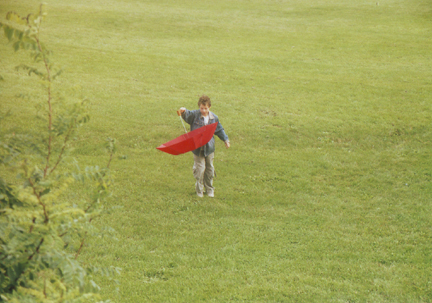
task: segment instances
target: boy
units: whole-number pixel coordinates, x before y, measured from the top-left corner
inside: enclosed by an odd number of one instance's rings
[[[208,197],[214,197],[213,176],[214,178],[214,168],[213,164],[215,147],[215,140],[213,136],[212,139],[205,145],[193,151],[194,158],[193,173],[196,180],[196,186],[195,186],[198,197],[203,197],[203,191],[205,187]],[[183,107],[180,110],[182,117],[191,127],[191,131],[192,131],[205,125],[215,123],[219,121],[218,117],[210,111],[211,105],[210,97],[203,95],[199,98],[198,104],[199,110],[190,111]],[[224,129],[220,123],[218,123],[215,133],[225,144],[226,148],[230,148],[230,143],[227,135],[225,134]]]

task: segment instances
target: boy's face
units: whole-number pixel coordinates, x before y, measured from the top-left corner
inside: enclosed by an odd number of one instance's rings
[[[208,116],[209,112],[211,106],[208,106],[204,104],[200,104],[199,109],[201,113],[201,115],[205,117]]]

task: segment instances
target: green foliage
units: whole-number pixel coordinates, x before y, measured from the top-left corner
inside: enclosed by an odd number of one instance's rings
[[[71,170],[66,161],[72,138],[80,126],[89,121],[85,99],[70,104],[58,93],[52,91],[52,81],[61,74],[61,69],[56,69],[50,61],[50,52],[39,40],[40,27],[45,15],[41,6],[38,13],[22,17],[13,12],[9,12],[0,24],[5,36],[15,51],[24,50],[30,52],[34,66],[22,64],[17,67],[40,79],[46,92],[39,104],[40,113],[34,124],[34,130],[29,129],[20,133],[10,132],[2,125],[0,137],[0,211],[0,295],[2,300],[8,302],[100,302],[99,288],[92,277],[97,274],[110,277],[119,272],[118,268],[99,268],[82,264],[78,258],[88,238],[101,233],[91,222],[104,211],[103,201],[109,194],[108,189],[111,183],[109,168],[87,167],[84,172]],[[93,194],[78,200],[69,198],[71,187],[75,181],[93,185]],[[13,119],[13,115],[9,112],[0,116],[0,124],[5,125],[5,121]],[[109,139],[110,162],[115,149],[115,140]],[[104,233],[113,234],[111,228],[105,228]]]
[[[430,0],[352,1],[322,0],[264,1],[260,0],[180,1],[114,1],[50,0],[50,13],[42,33],[49,49],[56,50],[55,62],[67,71],[54,84],[81,89],[82,95],[90,95],[91,123],[85,123],[86,134],[77,133],[72,155],[84,166],[99,163],[107,129],[122,145],[110,168],[115,177],[114,199],[124,207],[98,218],[96,225],[109,225],[118,230],[118,242],[106,237],[96,237],[82,250],[79,259],[87,263],[123,267],[119,292],[102,276],[94,276],[105,298],[117,302],[364,302],[384,303],[405,302],[432,302],[431,218],[432,168],[432,90],[430,22]],[[175,112],[181,106],[196,108],[197,97],[204,93],[212,97],[212,109],[220,117],[233,145],[228,150],[217,140],[215,199],[199,199],[194,192],[191,154],[172,157],[155,149],[159,145],[185,132]],[[22,59],[28,52],[13,52],[10,44],[0,43],[0,73],[6,79],[1,85],[0,107],[13,109],[20,128],[32,129],[28,99],[35,101],[36,89],[11,85],[11,79],[27,78],[22,69],[20,75],[7,72],[20,63],[35,65]],[[35,1],[0,1],[2,9],[28,11]],[[68,249],[78,250],[81,241],[69,244]],[[41,118],[48,120],[41,109]]]

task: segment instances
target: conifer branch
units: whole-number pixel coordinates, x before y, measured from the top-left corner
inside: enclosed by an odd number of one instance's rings
[[[85,237],[84,237],[81,242],[80,246],[75,256],[75,259],[77,259],[83,247],[85,239]],[[84,233],[87,234],[87,233],[88,232]]]
[[[33,254],[29,256],[28,260],[31,260],[37,252],[38,254],[40,249],[40,248],[44,241],[44,238],[42,238],[36,249],[33,253]]]
[[[69,129],[67,135],[65,137],[64,142],[56,163],[52,169],[50,170],[50,174],[54,171],[60,162],[62,158],[62,156],[66,147],[66,144],[73,129],[73,125],[75,124],[72,124]],[[74,123],[76,122],[75,120]]]
[[[48,214],[46,208],[46,206],[41,200],[40,194],[36,191],[36,188],[34,184],[31,179],[32,178],[28,178],[28,180],[33,190],[33,194],[36,196],[39,203],[42,207],[43,208],[44,216],[45,218],[44,223],[47,223],[49,220]]]

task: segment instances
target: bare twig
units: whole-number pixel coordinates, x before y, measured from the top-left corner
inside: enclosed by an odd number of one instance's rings
[[[46,176],[49,168],[50,159],[52,146],[52,138],[53,140],[52,131],[52,118],[53,114],[52,105],[51,84],[52,82],[50,73],[50,69],[48,64],[46,56],[44,53],[38,37],[39,33],[39,30],[38,33],[35,37],[39,52],[42,54],[42,57],[47,73],[48,89],[47,87],[48,95],[48,101],[47,99],[48,107],[48,130],[49,134],[48,143],[48,153],[46,159],[47,159],[46,164],[44,171],[44,177]]]
[[[46,287],[46,278],[44,278],[44,290],[43,291],[45,298],[47,298]]]
[[[107,168],[109,168],[111,161],[113,157],[113,152],[111,152],[110,155],[109,162],[108,160]]]

